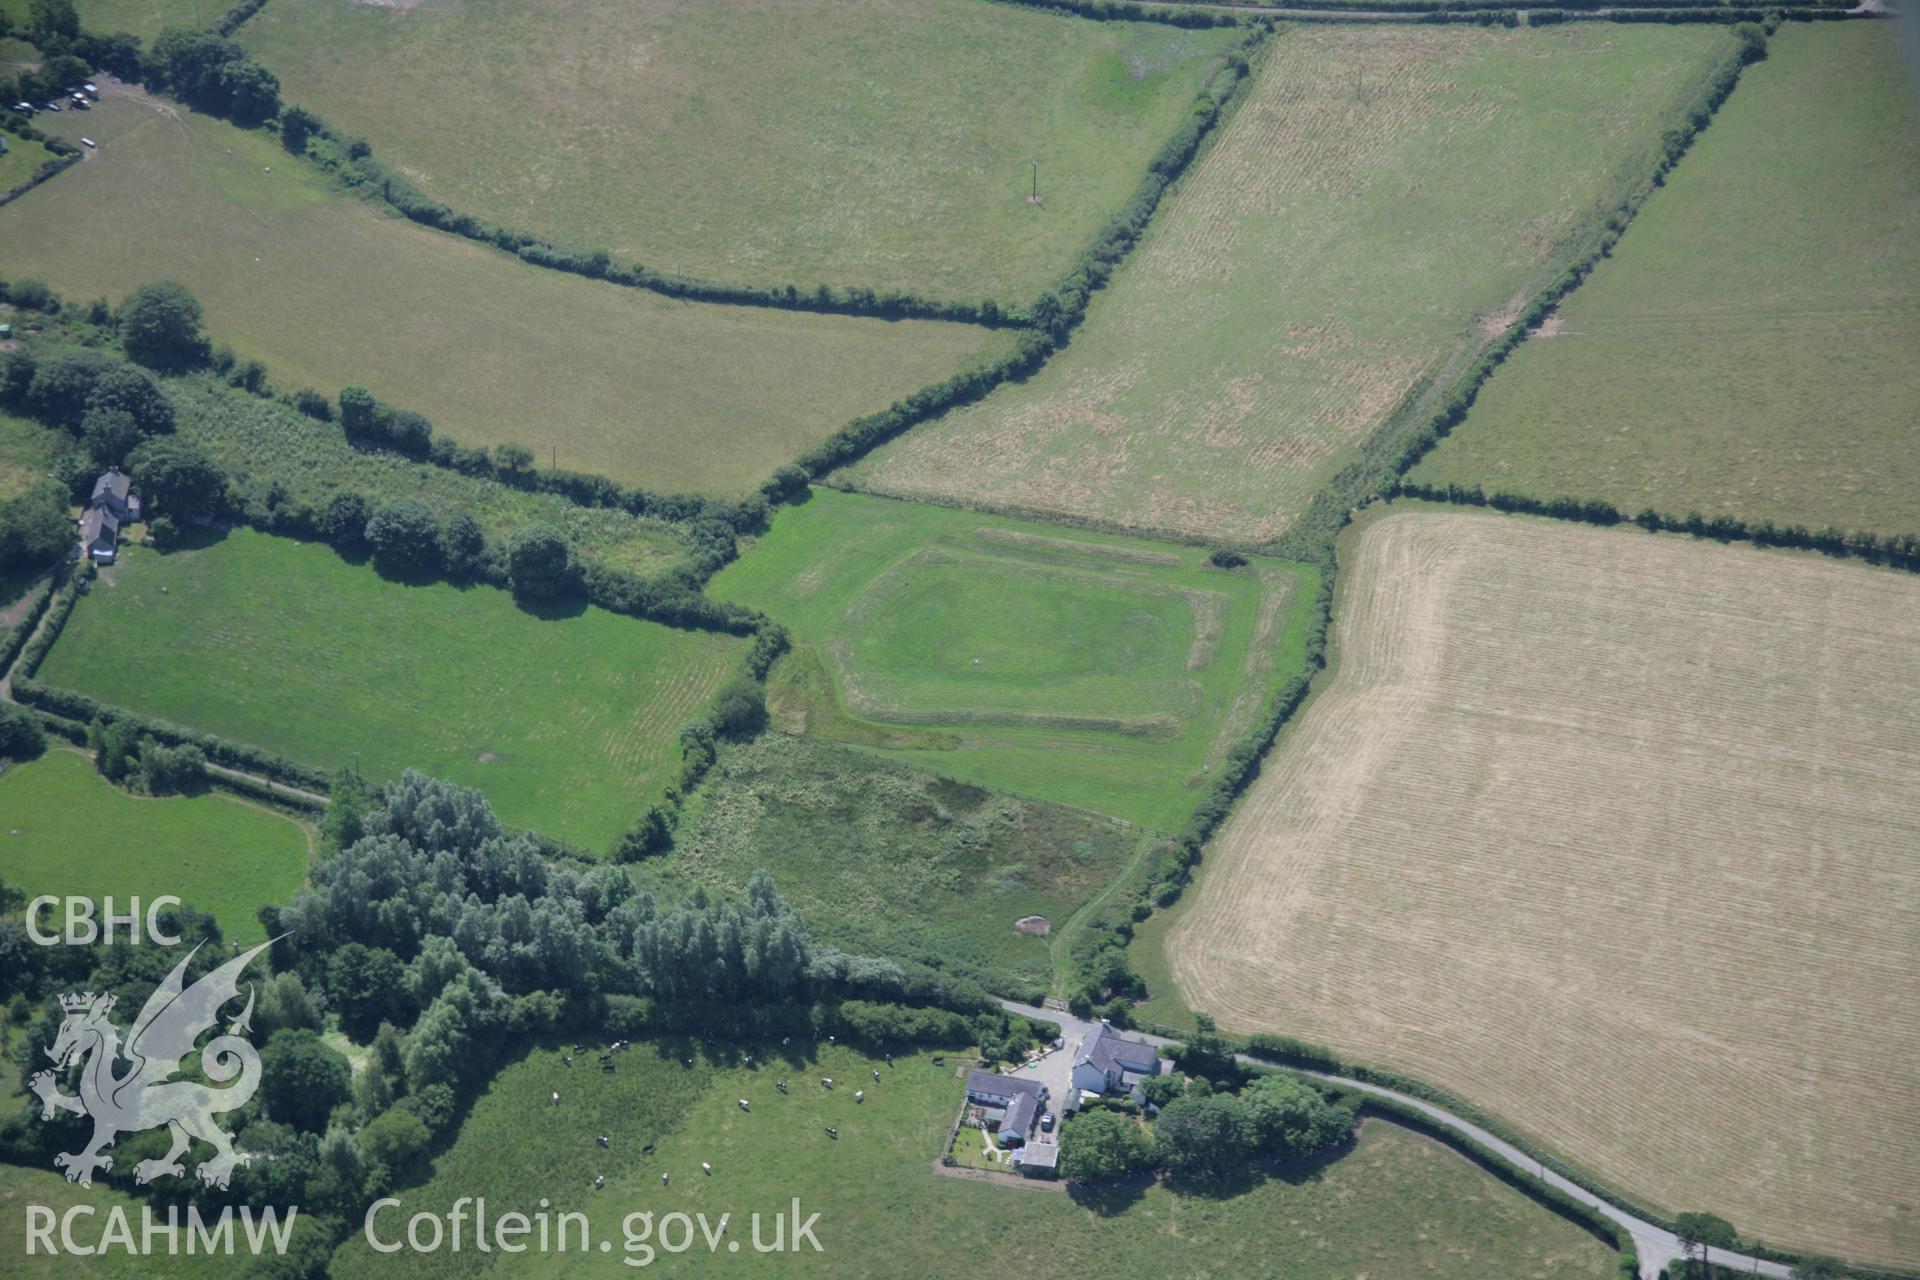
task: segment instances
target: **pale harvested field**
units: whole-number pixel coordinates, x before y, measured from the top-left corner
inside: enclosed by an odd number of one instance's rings
[[[849,485],[899,496],[975,501],[1259,543],[1284,536],[1313,495],[1397,414],[1420,415],[1534,294],[1598,233],[1594,210],[1652,169],[1652,149],[1672,112],[1732,50],[1724,29],[1583,24],[1519,31],[1395,24],[1293,27],[1278,35],[1246,99],[1158,214],[1148,235],[1110,288],[1098,295],[1070,346],[1036,375],[912,432],[842,473]]]
[[[1350,1057],[1400,1068],[1492,1109],[1606,1179],[1669,1210],[1712,1209],[1765,1240],[1892,1264],[1920,1264],[1920,578],[1755,550],[1481,514],[1396,512],[1348,537],[1337,618],[1338,672],[1281,744],[1213,850],[1195,902],[1168,938],[1168,958],[1185,1000],[1235,1030],[1271,1029],[1332,1043]]]

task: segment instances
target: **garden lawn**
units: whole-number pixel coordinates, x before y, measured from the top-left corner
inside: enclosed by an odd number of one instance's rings
[[[122,909],[131,898],[148,902],[165,893],[177,896],[187,906],[214,914],[228,940],[248,944],[265,938],[255,913],[262,904],[286,904],[303,885],[310,848],[309,830],[292,818],[215,791],[190,797],[151,798],[129,794],[100,777],[84,754],[57,747],[40,759],[8,767],[0,776],[0,879],[29,895],[113,897]]]
[[[876,319],[688,303],[521,263],[506,254],[393,217],[335,190],[321,171],[288,155],[269,133],[247,131],[111,84],[104,101],[89,114],[40,117],[48,131],[99,141],[85,163],[0,209],[0,277],[43,277],[67,298],[121,297],[149,280],[175,278],[200,297],[214,339],[266,364],[276,385],[334,395],[344,385],[362,385],[386,401],[424,413],[440,432],[470,445],[525,444],[541,461],[663,491],[740,494],[851,419],[950,375],[1007,337],[972,325]]]
[[[1566,495],[1610,501],[1630,513],[1644,508],[1888,534],[1920,534],[1920,281],[1920,120],[1895,27],[1886,23],[1787,24],[1622,239],[1615,251],[1486,385],[1465,422],[1414,470],[1414,481],[1504,490],[1545,499]]]
[[[1116,877],[1145,838],[1121,824],[1072,809],[960,782],[900,762],[802,737],[775,732],[726,751],[682,819],[669,864],[675,872],[738,893],[757,869],[766,868],[818,937],[851,952],[918,959],[965,972],[988,970],[1029,990],[1053,986],[1053,945],[1068,917]],[[1016,920],[1041,915],[1052,925],[1050,937],[1017,931]]]
[[[1355,1151],[1319,1168],[1231,1181],[1209,1195],[1176,1195],[1160,1187],[1092,1197],[938,1175],[931,1167],[962,1099],[954,1058],[935,1065],[929,1052],[896,1052],[894,1066],[843,1046],[825,1046],[802,1064],[714,1065],[702,1054],[690,1070],[655,1055],[683,1052],[641,1040],[621,1059],[611,1089],[631,1072],[654,1087],[634,1093],[639,1115],[605,1114],[597,1072],[568,1074],[549,1051],[511,1092],[497,1085],[472,1114],[431,1184],[402,1193],[404,1210],[387,1210],[381,1225],[418,1210],[445,1213],[457,1196],[487,1193],[489,1213],[534,1208],[538,1197],[588,1214],[594,1240],[609,1240],[611,1250],[518,1255],[373,1253],[356,1231],[332,1261],[336,1280],[364,1277],[630,1275],[642,1260],[684,1273],[875,1277],[1065,1276],[1089,1272],[1164,1275],[1169,1248],[1179,1249],[1181,1276],[1348,1280],[1358,1275],[1474,1280],[1502,1276],[1603,1279],[1614,1274],[1611,1251],[1452,1152],[1400,1128],[1369,1122]],[[659,1250],[659,1219],[672,1213],[732,1216],[711,1255],[695,1227],[695,1249],[676,1257]],[[819,1244],[770,1260],[753,1252],[751,1214],[760,1213],[763,1244],[796,1196]],[[635,1212],[651,1214],[650,1237],[628,1246],[622,1222]],[[524,1177],[506,1176],[527,1151],[536,1161]],[[553,1109],[543,1093],[558,1078],[563,1102]],[[829,1092],[816,1083],[824,1075],[843,1083]],[[597,1148],[595,1133],[611,1136],[611,1148]]]
[[[1662,130],[1734,48],[1725,28],[1587,23],[1510,31],[1453,24],[1287,25],[1205,151],[1161,206],[1145,238],[1111,285],[1095,297],[1073,343],[1038,373],[912,431],[839,474],[851,486],[897,495],[1060,513],[1101,522],[1254,544],[1283,538],[1332,476],[1368,458],[1370,443],[1429,415],[1480,351],[1603,230],[1604,211],[1652,172]]]
[[[952,776],[1081,807],[1164,831],[1179,827],[1225,752],[1253,726],[1270,691],[1301,670],[1307,616],[1318,585],[1312,568],[1263,558],[1233,572],[1209,566],[1206,550],[821,489],[802,505],[779,510],[767,535],[713,579],[709,593],[759,609],[790,627],[797,647],[775,670],[769,699],[777,726],[898,754]]]
[[[401,584],[343,560],[330,548],[238,529],[212,546],[165,555],[133,546],[80,604],[37,676],[47,683],[330,769],[358,761],[363,774],[383,780],[410,768],[484,791],[504,821],[590,847],[608,844],[654,801],[678,764],[677,734],[737,667],[746,643],[735,637],[676,629],[586,606],[538,618],[497,588]]]
[[[736,0],[715,4],[575,0],[563,9],[498,0],[382,7],[341,0],[276,0],[236,37],[282,80],[286,98],[314,110],[435,198],[466,214],[672,273],[766,284],[862,286],[1025,305],[1072,261],[1132,190],[1239,32],[1096,21],[969,0]],[[1028,203],[1036,159],[1044,205]]]

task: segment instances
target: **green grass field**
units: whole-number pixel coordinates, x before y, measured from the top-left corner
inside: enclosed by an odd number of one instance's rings
[[[125,31],[137,35],[147,47],[162,29],[170,26],[207,27],[233,7],[222,0],[75,0],[75,8],[84,30],[95,33],[106,34]]]
[[[1138,833],[1110,820],[952,780],[873,754],[776,733],[725,751],[710,782],[698,792],[681,823],[669,865],[681,874],[735,893],[763,866],[808,921],[815,936],[856,953],[902,956],[995,971],[1034,987],[1051,987],[1058,932],[1075,911],[1116,877],[1144,840]],[[1034,914],[1048,918],[1053,936],[1021,934],[1014,921]]]
[[[77,1206],[90,1206],[94,1212],[73,1217],[75,1242],[84,1246],[98,1243],[114,1208],[121,1209],[132,1229],[134,1246],[139,1247],[142,1207],[150,1202],[100,1185],[84,1190],[50,1166],[43,1170],[0,1164],[0,1257],[6,1258],[7,1275],[15,1280],[66,1280],[75,1274],[77,1259],[63,1250],[51,1255],[42,1250],[27,1254],[27,1205],[43,1206],[62,1216]],[[237,1273],[236,1258],[185,1255],[183,1239],[180,1254],[171,1256],[166,1251],[166,1236],[155,1236],[158,1250],[151,1256],[131,1256],[116,1245],[110,1254],[86,1257],[79,1265],[88,1274],[122,1280],[226,1280]],[[237,1250],[245,1236],[237,1219],[233,1227]],[[166,1220],[164,1207],[157,1211],[160,1223]]]
[[[683,560],[689,546],[673,524],[608,509],[585,508],[562,497],[537,493],[408,459],[388,451],[361,451],[349,445],[337,424],[320,423],[274,401],[265,401],[206,379],[182,379],[169,384],[178,414],[178,433],[204,448],[251,495],[278,487],[289,499],[322,508],[334,493],[348,489],[377,501],[409,498],[424,502],[443,518],[464,511],[502,541],[517,528],[538,520],[564,529],[579,553],[614,567],[649,576]],[[0,443],[7,438],[0,418]]]
[[[672,1271],[867,1277],[1079,1274],[1089,1270],[1169,1275],[1169,1250],[1179,1250],[1178,1275],[1194,1277],[1286,1276],[1291,1280],[1346,1280],[1358,1276],[1601,1278],[1612,1274],[1611,1251],[1437,1144],[1381,1122],[1369,1122],[1355,1151],[1317,1169],[1239,1180],[1210,1195],[1176,1195],[1158,1186],[1138,1194],[1096,1198],[940,1176],[931,1167],[962,1095],[952,1059],[935,1066],[929,1053],[899,1054],[893,1067],[844,1047],[824,1047],[806,1062],[680,1066],[681,1048],[640,1041],[609,1076],[562,1067],[554,1050],[537,1050],[503,1074],[475,1107],[431,1183],[399,1193],[404,1207],[385,1211],[380,1226],[420,1210],[444,1213],[457,1196],[486,1194],[489,1214],[537,1207],[587,1213],[594,1240],[607,1239],[612,1250],[519,1255],[374,1253],[356,1232],[334,1257],[335,1278],[501,1275],[632,1275],[622,1222],[631,1213],[671,1214],[733,1215],[715,1253],[653,1254],[651,1262]],[[798,1196],[822,1249],[762,1258],[751,1249],[751,1214],[762,1213],[762,1241],[771,1240],[770,1216]],[[865,1085],[866,1102],[855,1103],[852,1088],[821,1089],[821,1075]],[[788,1096],[773,1087],[781,1077],[794,1082]],[[546,1101],[554,1087],[563,1094],[558,1109]]]
[[[41,143],[23,139],[12,133],[0,131],[0,139],[4,139],[7,149],[5,155],[0,155],[0,193],[6,192],[30,180],[41,165],[58,158]]]
[[[1630,512],[1644,508],[1888,533],[1920,533],[1920,435],[1913,410],[1920,397],[1920,249],[1913,211],[1920,206],[1920,119],[1893,26],[1877,23],[1785,26],[1660,191],[1653,195],[1614,253],[1561,307],[1550,335],[1530,339],[1485,386],[1467,420],[1411,476],[1422,483],[1476,485],[1545,497],[1606,498]]]
[[[562,465],[665,491],[742,492],[850,419],[948,375],[1005,337],[974,326],[870,319],[685,303],[519,263],[504,254],[396,219],[330,189],[324,175],[287,155],[274,140],[124,89],[85,116],[51,116],[47,129],[100,142],[87,162],[0,210],[0,276],[41,276],[68,298],[119,297],[154,278],[176,278],[200,296],[214,338],[266,363],[276,384],[333,394],[350,383],[429,416],[440,431],[469,444],[523,443]]]
[[[976,501],[1256,543],[1283,536],[1315,492],[1388,422],[1431,406],[1447,383],[1598,230],[1595,207],[1652,169],[1652,149],[1670,112],[1732,47],[1724,29],[1586,24],[1504,32],[1455,25],[1294,26],[1279,34],[1250,93],[1166,203],[1123,272],[1095,301],[1070,347],[1036,375],[912,432],[843,473],[852,486],[904,496]]]
[[[15,497],[48,476],[50,465],[69,443],[64,435],[31,420],[0,412],[0,500]]]
[[[971,299],[988,296],[1023,305],[1065,267],[1123,201],[1237,32],[1187,32],[1156,24],[1108,24],[966,0],[748,0],[721,5],[629,4],[616,0],[579,0],[563,12],[494,0],[379,6],[343,0],[276,0],[237,36],[282,81],[287,99],[312,108],[431,194],[463,212],[670,272],[755,283],[860,285]],[[1039,161],[1044,206],[1028,204],[1032,161]]]
[[[147,902],[162,894],[176,895],[188,906],[214,914],[228,940],[249,943],[265,938],[254,912],[263,904],[288,902],[304,882],[310,842],[307,830],[293,819],[217,792],[188,797],[149,798],[122,791],[101,778],[84,755],[56,748],[40,759],[0,772],[0,879],[28,894],[111,896],[122,906],[133,896]]]
[[[650,804],[678,764],[677,733],[736,667],[745,642],[732,637],[678,630],[592,608],[546,621],[524,611],[499,589],[401,585],[340,559],[330,548],[239,530],[206,549],[163,555],[135,546],[78,606],[38,677],[116,705],[260,746],[322,768],[340,767],[357,755],[367,776],[387,779],[410,767],[485,791],[504,821],[593,847],[610,842]]]
[[[711,594],[758,608],[791,628],[797,649],[776,668],[770,700],[777,725],[892,752],[954,776],[1167,830],[1180,825],[1214,764],[1252,724],[1268,691],[1297,672],[1304,659],[1304,624],[1318,581],[1309,567],[1263,559],[1232,573],[1207,566],[1205,549],[1093,533],[952,509],[821,490],[806,504],[778,512],[768,535],[713,580]]]

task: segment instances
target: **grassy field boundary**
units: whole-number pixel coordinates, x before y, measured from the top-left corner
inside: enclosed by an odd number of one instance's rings
[[[1503,491],[1486,494],[1479,486],[1429,485],[1400,481],[1389,494],[1444,504],[1542,516],[1555,519],[1606,526],[1631,522],[1650,532],[1674,532],[1723,543],[1744,542],[1759,546],[1816,551],[1837,559],[1854,559],[1920,573],[1920,534],[1880,536],[1867,531],[1844,531],[1833,525],[1811,531],[1803,526],[1778,526],[1768,519],[1753,524],[1734,516],[1705,517],[1694,511],[1680,517],[1647,508],[1631,517],[1605,500],[1564,497],[1544,500]]]
[[[43,183],[48,181],[80,162],[82,157],[78,151],[59,155],[57,159],[42,164],[31,179],[0,194],[0,206],[23,196]]]
[[[936,299],[894,289],[878,291],[869,288],[735,283],[665,273],[638,263],[620,265],[606,252],[558,246],[543,236],[504,228],[429,198],[404,177],[376,158],[365,140],[350,139],[308,109],[290,104],[281,114],[281,140],[289,152],[314,164],[342,183],[411,221],[503,251],[530,265],[645,290],[680,300],[887,319],[932,319],[974,324],[989,328],[1022,327],[1028,322],[1021,313],[1005,311],[996,303]]]
[[[1408,470],[1464,419],[1480,389],[1505,360],[1614,247],[1639,210],[1737,86],[1743,67],[1765,56],[1766,42],[1777,23],[1770,18],[1766,25],[1752,25],[1718,65],[1707,72],[1697,94],[1662,137],[1650,172],[1631,182],[1609,210],[1604,204],[1590,214],[1597,231],[1589,245],[1515,317],[1454,382],[1438,409],[1423,419],[1396,412],[1363,447],[1363,460],[1342,469],[1317,493],[1292,529],[1267,549],[1274,555],[1317,562],[1330,554],[1331,543],[1357,508],[1391,490]]]
[[[1214,9],[1246,9],[1272,16],[1289,14],[1293,11],[1370,11],[1411,14],[1446,10],[1459,11],[1462,6],[1443,0],[1162,0],[1167,6],[1191,5]],[[1670,9],[1675,7],[1672,0],[1543,0],[1538,4],[1504,4],[1493,0],[1471,7],[1489,9],[1519,8],[1530,12],[1560,10]],[[1855,0],[1797,0],[1796,5],[1772,7],[1770,13],[1792,8],[1848,10],[1855,6]],[[1722,0],[1718,4],[1704,3],[1693,6],[1700,9],[1737,7],[1733,0]],[[1067,0],[1076,3],[1099,3],[1103,0]]]
[[[229,37],[250,19],[266,6],[267,0],[240,0],[240,2],[211,23],[210,28],[222,37]]]
[[[993,321],[954,315],[857,311],[847,313],[906,318],[962,319],[1016,329],[1012,351],[924,388],[878,412],[858,417],[770,477],[746,503],[724,503],[689,495],[663,494],[619,484],[599,474],[530,467],[510,472],[499,468],[481,451],[457,446],[445,453],[430,453],[423,461],[457,470],[480,468],[504,482],[565,497],[581,505],[615,508],[672,520],[715,514],[730,518],[736,532],[757,526],[768,510],[802,495],[808,484],[861,457],[900,434],[955,407],[979,400],[1004,382],[1037,372],[1083,317],[1090,293],[1103,285],[1137,241],[1165,191],[1194,158],[1252,74],[1252,62],[1273,31],[1267,23],[1254,23],[1227,63],[1201,91],[1181,129],[1163,147],[1129,201],[1082,254],[1076,266],[1024,316],[997,314]],[[837,311],[844,309],[718,296],[695,299]],[[309,115],[315,135],[335,137],[344,157],[350,144]],[[479,233],[477,219],[470,230],[442,227],[451,233],[508,247]],[[1008,510],[1002,513],[1066,524],[1052,515]],[[702,567],[697,576],[702,582],[732,557]],[[399,213],[415,216],[383,196]],[[1203,546],[1205,539],[1178,539]]]
[[[1247,19],[1225,10],[1225,6],[1193,7],[1183,8],[1176,5],[1146,5],[1127,0],[994,0],[999,3],[1017,7],[1069,14],[1098,21],[1146,21],[1187,28],[1223,27],[1243,24]]]
[[[1139,241],[1165,193],[1194,160],[1253,74],[1253,64],[1273,33],[1270,24],[1253,24],[1225,65],[1197,97],[1185,123],[1163,147],[1136,190],[1057,285],[1039,297],[1028,314],[1036,327],[1021,335],[1012,354],[924,389],[880,412],[855,420],[799,459],[792,481],[819,477],[855,461],[904,432],[955,407],[977,401],[1004,382],[1036,372],[1083,320],[1092,293],[1102,288]],[[768,488],[776,487],[782,479],[777,475]]]

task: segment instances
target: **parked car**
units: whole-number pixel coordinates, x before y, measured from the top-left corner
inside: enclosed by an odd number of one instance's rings
[[[80,142],[89,148],[97,148],[96,142],[89,137],[81,137]]]
[[[1052,1133],[1055,1125],[1055,1115],[1051,1111],[1042,1114],[1040,1121],[1040,1128],[1042,1132]]]
[[[15,113],[30,117],[36,112],[36,108],[29,103],[23,101],[15,104],[12,109]]]
[[[55,112],[59,112],[63,109],[58,101],[50,101],[45,104],[45,109]]]

